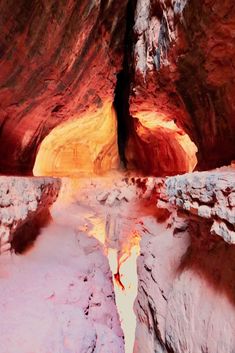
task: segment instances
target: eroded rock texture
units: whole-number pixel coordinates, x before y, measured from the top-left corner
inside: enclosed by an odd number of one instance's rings
[[[16,251],[22,251],[27,243],[34,239],[38,235],[37,231],[40,226],[44,225],[49,218],[49,208],[57,198],[60,188],[60,183],[59,179],[47,178],[7,177],[0,176],[0,251],[4,252],[12,248]]]
[[[115,1],[78,1],[74,0],[64,1],[31,1],[21,0],[16,6],[14,1],[0,1],[0,24],[1,28],[0,41],[1,72],[0,77],[0,143],[5,152],[0,156],[1,172],[24,173],[31,172],[39,145],[54,127],[67,120],[78,119],[86,113],[96,115],[103,114],[102,109],[103,105],[111,106],[116,80],[116,73],[121,68],[123,39],[125,27],[126,0],[119,3]],[[86,140],[92,140],[92,133],[97,130],[97,123],[95,118],[93,124],[91,123],[86,136],[80,143],[86,145]],[[99,155],[101,160],[107,149],[107,141],[102,141],[104,148]],[[76,153],[76,145],[72,144],[69,153]]]
[[[195,158],[196,148],[195,143],[198,149],[197,159],[199,168],[209,168],[229,164],[235,155],[235,126],[233,97],[235,89],[234,85],[235,11],[234,1],[229,0],[221,3],[221,1],[175,0],[168,1],[160,0],[138,0],[136,9],[134,31],[135,42],[133,53],[133,85],[130,100],[130,113],[133,118],[127,153],[128,161],[149,174],[166,175],[193,170],[197,162]]]
[[[142,238],[140,245],[141,251],[138,263],[139,288],[135,304],[135,309],[137,316],[137,323],[135,353],[159,352],[164,353],[205,353],[224,352],[233,353],[235,345],[234,333],[235,323],[235,304],[234,257],[235,251],[231,235],[216,233],[214,223],[225,223],[229,228],[234,227],[234,223],[226,221],[227,217],[234,217],[234,211],[231,203],[234,184],[234,171],[230,169],[208,173],[196,173],[170,178],[166,181],[167,190],[176,209],[184,209],[188,203],[190,207],[183,214],[184,218],[179,218],[170,204],[171,215],[162,225],[155,219],[142,218],[144,232],[140,233]],[[158,203],[159,207],[165,207],[165,195]],[[208,207],[211,207],[211,215],[208,214]]]
[[[191,174],[169,178],[166,182],[167,188],[167,193],[169,196],[169,201],[175,205],[176,207],[185,211],[185,216],[194,219],[202,218],[202,222],[206,223],[207,219],[209,224],[211,224],[211,233],[221,236],[225,241],[231,244],[235,244],[235,169],[228,169],[224,171],[219,170],[212,172],[195,172]]]

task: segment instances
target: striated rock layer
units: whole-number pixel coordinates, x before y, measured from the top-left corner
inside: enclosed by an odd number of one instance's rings
[[[0,176],[0,252],[6,251],[12,248],[16,251],[20,251],[22,246],[23,248],[28,241],[34,240],[37,235],[38,228],[46,222],[49,218],[49,208],[56,200],[59,192],[61,183],[59,179],[47,178],[10,177]]]
[[[138,0],[135,14],[133,59],[130,63],[133,77],[130,96],[130,114],[132,118],[130,125],[130,135],[127,150],[128,162],[148,174],[161,175],[169,175],[186,172],[193,170],[198,161],[198,168],[205,169],[216,167],[230,163],[235,157],[235,110],[233,99],[235,88],[234,82],[235,74],[234,65],[235,49],[235,11],[234,2],[230,0],[223,2],[219,0],[212,1],[194,0]]]
[[[89,117],[89,109],[93,111],[100,110],[107,101],[112,102],[116,79],[116,73],[120,70],[123,50],[123,40],[125,29],[126,0],[119,3],[115,1],[81,1],[71,0],[58,2],[54,0],[44,1],[34,1],[20,0],[16,7],[14,1],[0,1],[0,24],[1,28],[0,41],[0,143],[5,152],[0,157],[1,172],[8,173],[31,173],[39,145],[52,129],[62,123],[71,119],[78,119],[87,112]],[[92,140],[92,134],[88,134],[87,139]],[[94,129],[98,127],[94,118]],[[102,141],[105,149],[107,141]]]
[[[137,319],[136,339],[134,353],[141,353],[157,352],[162,353],[209,353],[220,352],[233,353],[235,345],[234,331],[235,327],[235,291],[234,268],[235,249],[233,244],[234,219],[233,193],[234,185],[234,170],[229,169],[202,173],[195,173],[169,178],[166,182],[166,190],[169,194],[172,204],[167,205],[164,187],[161,194],[157,195],[158,207],[167,208],[171,212],[166,221],[160,222],[156,218],[142,217],[143,228],[141,233],[140,254],[137,265],[139,282],[135,308]],[[229,237],[223,227],[224,223],[230,231]],[[180,210],[177,217],[176,209]],[[219,234],[218,229],[223,231]],[[209,208],[211,212],[209,217]]]

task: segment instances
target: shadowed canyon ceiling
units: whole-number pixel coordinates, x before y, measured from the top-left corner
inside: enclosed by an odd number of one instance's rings
[[[37,1],[19,0],[16,7],[15,0],[0,1],[0,23],[2,30],[0,36],[0,144],[2,152],[0,156],[1,173],[47,175],[64,175],[82,173],[100,174],[119,167],[119,159],[130,169],[139,169],[143,174],[166,175],[215,167],[230,163],[235,157],[235,106],[234,102],[235,86],[235,7],[233,1],[207,0],[135,0],[109,1],[100,0]]]

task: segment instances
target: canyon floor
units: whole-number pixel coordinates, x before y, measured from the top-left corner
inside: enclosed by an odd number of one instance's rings
[[[233,243],[234,211],[234,168],[225,168],[214,172],[194,173],[171,178],[165,183],[164,178],[146,178],[116,173],[108,177],[72,178],[62,178],[59,196],[50,210],[51,220],[41,228],[39,236],[19,253],[9,252],[4,243],[0,259],[0,302],[1,310],[0,353],[7,353],[24,353],[130,353],[169,352],[179,353],[232,352],[235,346],[234,335],[235,320],[234,311],[234,247]],[[213,211],[216,223],[221,216],[222,234],[211,235],[207,223],[213,219]],[[176,208],[180,208],[188,214],[182,218],[177,215]],[[230,238],[224,230],[223,219],[230,232]],[[210,218],[203,202],[211,209]],[[36,184],[38,189],[41,181],[38,177]],[[165,184],[168,184],[170,203]],[[208,201],[213,196],[213,205]],[[195,223],[201,225],[195,230]],[[35,181],[22,178],[30,183]],[[22,182],[20,177],[15,183]],[[189,205],[189,199],[194,203]]]
[[[137,292],[136,258],[139,252],[139,238],[134,231],[138,221],[139,206],[134,212],[132,200],[136,204],[136,187],[125,182],[123,177],[119,175],[106,178],[63,179],[59,197],[51,209],[52,220],[40,230],[38,238],[23,249],[19,255],[5,250],[0,258],[0,298],[1,312],[0,351],[6,353],[15,353],[19,346],[22,353],[47,352],[96,352],[119,353],[124,352],[123,329],[127,337],[125,353],[133,350],[136,320],[133,310],[133,305]]]

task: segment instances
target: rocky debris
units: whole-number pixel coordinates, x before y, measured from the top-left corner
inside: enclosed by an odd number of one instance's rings
[[[0,258],[0,277],[5,280],[0,282],[0,304],[2,308],[2,326],[0,332],[0,342],[8,342],[9,353],[14,353],[21,342],[21,353],[26,353],[33,350],[37,353],[47,350],[64,352],[77,350],[92,353],[124,353],[123,333],[121,329],[114,297],[113,286],[107,259],[104,254],[111,248],[120,259],[123,254],[129,254],[133,246],[141,239],[138,263],[138,293],[135,303],[135,309],[137,320],[135,353],[157,352],[162,353],[215,353],[233,353],[235,345],[234,331],[235,323],[234,307],[235,303],[235,290],[234,271],[235,265],[234,246],[211,234],[211,222],[219,218],[228,226],[231,215],[227,214],[226,210],[234,207],[234,172],[229,168],[215,171],[190,174],[167,179],[130,176],[119,178],[92,178],[81,180],[64,179],[59,198],[52,208],[53,223],[46,227],[30,249],[23,256],[12,254],[12,258],[3,254]],[[177,216],[176,211],[179,207],[187,215],[186,219]],[[188,210],[182,207],[186,201],[192,204]],[[209,241],[200,241],[201,232]],[[74,186],[73,197],[66,199]],[[120,276],[120,283],[125,283]],[[171,204],[167,203],[170,196]]]
[[[16,234],[27,224],[33,221],[42,214],[46,216],[45,213],[57,198],[61,184],[59,179],[51,178],[16,177],[12,177],[0,176],[0,249],[1,253],[11,249],[12,245],[15,241]],[[20,234],[23,236],[27,236],[27,234]],[[25,229],[26,232],[30,231]]]
[[[112,278],[107,259],[99,242],[83,232],[77,230],[69,224],[71,214],[61,206],[62,212],[53,213],[53,222],[41,231],[41,236],[37,238],[32,248],[27,251],[23,256],[14,254],[10,257],[4,255],[0,257],[0,297],[1,315],[0,352],[15,353],[20,348],[21,353],[35,352],[36,353],[51,352],[108,353],[124,353],[124,341],[116,306]]]
[[[197,172],[169,178],[166,181],[166,187],[169,198],[169,202],[174,205],[179,209],[184,211],[185,215],[194,219],[197,217],[209,221],[211,225],[210,232],[223,238],[226,243],[235,244],[235,169],[231,168],[226,171],[220,170],[205,172]]]
[[[163,178],[149,177],[144,177],[128,176],[118,181],[114,181],[114,184],[107,190],[100,192],[96,197],[97,201],[102,204],[112,207],[114,205],[120,204],[123,202],[129,202],[137,200],[151,200],[157,202],[161,201],[167,203],[167,197],[165,191],[165,184]]]

